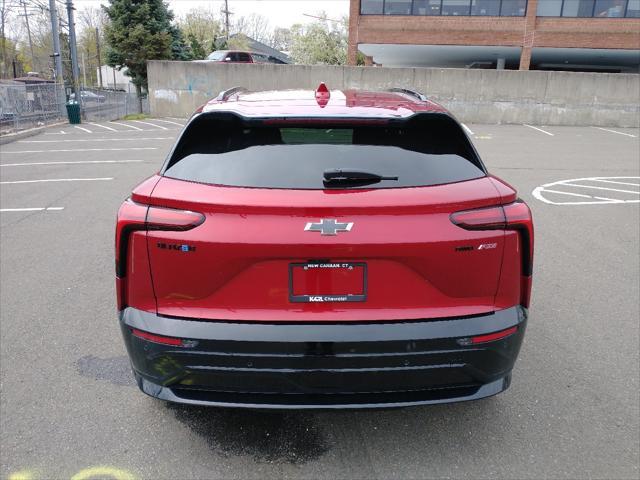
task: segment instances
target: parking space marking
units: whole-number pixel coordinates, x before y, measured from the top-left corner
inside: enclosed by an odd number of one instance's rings
[[[80,139],[49,140],[20,140],[16,143],[50,143],[73,142],[92,142],[119,141],[133,141],[156,140],[170,140],[175,137],[131,137],[129,138],[96,138],[88,139],[84,138]]]
[[[78,129],[87,133],[94,133],[90,130],[82,127],[76,126],[73,127],[77,129]]]
[[[595,181],[608,183],[625,185],[634,186],[640,186],[640,183],[633,183],[616,181],[600,179],[592,179]]]
[[[59,211],[64,210],[64,207],[32,207],[30,208],[2,208],[1,207],[0,212],[22,212],[43,211]]]
[[[117,151],[140,150],[156,150],[158,147],[131,147],[129,148],[97,148],[75,149],[65,149],[43,150],[36,150],[14,151],[4,151],[3,154],[5,155],[9,154],[38,153],[67,152],[76,152],[99,151]]]
[[[166,127],[158,125],[148,122],[141,121],[137,120],[132,120],[130,121],[138,123],[155,127],[159,129],[166,130],[170,130]]]
[[[101,177],[99,178],[76,178],[54,179],[48,179],[30,180],[8,181],[1,181],[0,184],[20,184],[37,183],[60,182],[90,181],[109,181],[115,179],[112,177]]]
[[[184,126],[184,124],[168,120],[154,118],[154,121],[158,121],[175,125],[182,127]]]
[[[119,131],[115,129],[107,126],[95,123],[89,122],[87,122],[91,125],[105,129],[111,131]]]
[[[130,128],[138,131],[142,131],[142,129],[138,127],[131,125],[123,123],[112,121],[108,123],[110,123]]]
[[[589,177],[563,180],[549,183],[537,187],[532,191],[532,195],[537,199],[545,203],[553,205],[579,205],[612,204],[640,203],[640,199],[630,199],[628,194],[635,195],[640,195],[640,191],[592,185],[584,185],[583,182],[600,182],[633,186],[640,186],[640,183],[633,183],[633,181],[640,181],[640,177],[630,177]],[[567,191],[562,187],[574,187],[597,190],[606,192],[607,197],[577,193],[571,191]],[[547,198],[547,194],[561,195],[582,198],[586,200],[574,201],[557,201]]]
[[[636,138],[636,135],[631,134],[608,129],[600,127],[593,127],[595,128],[604,131],[612,133],[626,136],[634,138]]]
[[[554,136],[554,134],[552,133],[537,127],[531,125],[525,124],[523,124],[523,126],[536,130],[550,136]]]
[[[125,163],[137,163],[144,162],[144,160],[93,160],[89,161],[65,161],[43,162],[32,162],[18,163],[0,164],[0,167],[30,166],[47,165],[53,165],[76,164],[102,164]]]
[[[463,123],[461,123],[461,124],[463,128],[467,133],[469,135],[474,135],[474,133],[468,126]]]

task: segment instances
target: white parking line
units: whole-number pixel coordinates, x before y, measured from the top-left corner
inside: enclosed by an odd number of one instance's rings
[[[32,180],[10,181],[4,181],[0,182],[0,184],[20,184],[33,183],[56,182],[64,182],[87,181],[109,181],[115,179],[112,177],[103,177],[101,178],[77,178],[55,179],[48,179]]]
[[[41,211],[60,211],[64,209],[64,207],[33,207],[31,208],[4,208],[0,209],[0,212],[20,212]]]
[[[88,124],[98,127],[111,131],[117,131],[116,129],[103,125],[95,123],[88,122],[90,123]]]
[[[548,189],[544,189],[545,193],[552,193],[565,195],[574,196],[585,198],[591,198],[613,202],[623,202],[620,200],[602,197],[591,196],[591,195],[580,194],[569,192],[559,191]]]
[[[4,155],[11,154],[36,153],[66,152],[76,152],[99,151],[117,151],[140,150],[154,150],[158,147],[131,147],[129,148],[98,148],[76,149],[66,149],[44,150],[38,150],[16,151],[4,151],[3,153]]]
[[[463,123],[461,123],[461,125],[465,131],[466,131],[468,135],[474,135],[474,132],[467,126]]]
[[[175,125],[182,127],[184,126],[184,124],[172,121],[161,119],[154,118],[154,121],[158,121]]]
[[[142,131],[142,129],[138,127],[131,125],[123,123],[115,122],[116,121],[112,121],[108,123],[110,123],[130,128],[135,130]]]
[[[639,191],[635,191],[618,189],[601,187],[595,186],[585,185],[575,184],[563,182],[562,185],[585,188],[603,190],[608,191],[612,191],[624,193],[631,193],[640,194],[640,192]]]
[[[131,137],[129,138],[107,138],[75,139],[53,140],[20,140],[15,143],[50,143],[73,142],[94,142],[117,141],[132,141],[155,140],[170,140],[174,137]]]
[[[164,130],[168,130],[168,128],[158,125],[148,122],[141,121],[137,120],[132,120],[130,121],[135,122],[137,123],[151,126]]]
[[[76,126],[74,126],[74,128],[81,130],[87,133],[94,133],[90,130],[82,127]]]
[[[628,194],[640,195],[640,191],[634,191],[607,187],[579,184],[571,183],[574,182],[601,182],[636,186],[640,185],[631,182],[640,181],[640,177],[634,176],[619,176],[615,177],[587,177],[562,180],[545,184],[537,187],[532,191],[532,195],[538,200],[551,205],[591,205],[640,203],[640,199],[630,199]],[[570,188],[575,187],[605,191],[611,197],[605,197],[565,191],[566,186]],[[546,198],[546,194],[566,195],[564,196],[579,197],[574,201],[561,201],[557,199],[552,199]]]
[[[593,127],[600,130],[608,132],[626,136],[634,138],[636,138],[636,135],[626,133],[608,129],[600,127]]]
[[[526,124],[523,124],[523,126],[539,131],[545,134],[550,136],[554,136],[554,134],[552,133],[537,127]]]
[[[145,162],[142,160],[95,160],[91,161],[69,161],[47,162],[36,162],[20,163],[0,164],[0,167],[30,166],[45,165],[52,165],[75,164],[96,164],[131,163],[136,163]]]
[[[625,185],[634,186],[640,186],[640,184],[638,183],[633,183],[616,181],[610,180],[601,179],[597,178],[599,179],[593,179],[593,181],[602,182],[608,183]]]

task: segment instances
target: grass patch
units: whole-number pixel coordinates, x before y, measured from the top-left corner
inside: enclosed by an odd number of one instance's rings
[[[149,118],[149,116],[145,114],[129,114],[125,116],[124,115],[123,120],[142,120],[148,118]]]

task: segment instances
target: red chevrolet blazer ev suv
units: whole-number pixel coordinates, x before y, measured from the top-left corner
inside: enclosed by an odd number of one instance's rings
[[[403,406],[480,399],[506,390],[524,336],[531,289],[533,250],[533,228],[530,210],[507,183],[489,174],[460,124],[447,110],[416,92],[403,89],[384,91],[331,91],[323,84],[316,90],[249,92],[238,87],[225,91],[196,111],[184,128],[159,173],[139,184],[118,211],[116,235],[116,283],[120,324],[137,383],[145,393],[164,400],[190,404],[262,408],[358,408]]]

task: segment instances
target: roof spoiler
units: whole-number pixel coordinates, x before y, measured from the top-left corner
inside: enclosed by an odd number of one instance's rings
[[[428,101],[427,97],[421,93],[417,91],[405,88],[390,88],[385,91],[396,93],[399,93],[415,97],[416,98],[421,101]]]
[[[224,101],[228,100],[231,96],[236,95],[243,92],[247,92],[248,90],[244,87],[240,86],[237,86],[221,91],[215,99],[215,100],[220,101]]]

